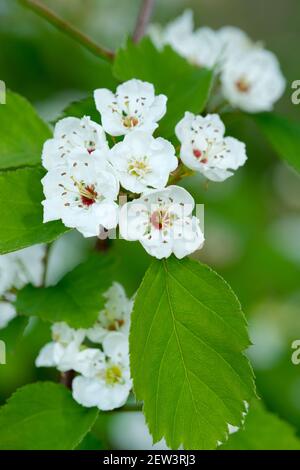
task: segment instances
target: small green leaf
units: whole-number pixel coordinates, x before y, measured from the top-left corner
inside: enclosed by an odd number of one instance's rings
[[[112,277],[113,261],[110,256],[94,254],[85,262],[81,264],[68,274],[55,286],[44,288],[36,288],[31,285],[25,287],[17,294],[16,308],[20,314],[28,316],[37,316],[44,320],[52,322],[64,321],[74,328],[88,328],[94,324],[100,311],[104,307],[105,300],[102,294],[109,288],[112,282]]]
[[[22,168],[11,171],[0,172],[0,211],[1,215],[0,234],[0,254],[21,249],[34,244],[50,242],[55,239],[61,234],[69,230],[59,221],[50,222],[45,224],[43,222],[43,210],[41,202],[44,198],[42,188],[41,179],[44,173],[41,168]]]
[[[264,113],[253,116],[255,121],[277,154],[284,160],[299,172],[300,172],[300,123],[292,121],[283,117],[270,113]]]
[[[6,104],[0,106],[0,170],[29,165],[35,165],[40,163],[43,144],[51,135],[50,129],[42,120],[27,100],[17,94],[7,91]]]
[[[265,409],[262,403],[255,401],[251,405],[243,427],[238,431],[230,436],[227,442],[219,448],[223,450],[300,450],[300,439],[296,437],[296,432],[290,425]]]
[[[168,97],[167,108],[167,115],[159,122],[159,134],[167,138],[174,135],[174,128],[177,123],[183,116],[186,110],[196,113],[201,113],[205,107],[210,91],[213,73],[209,70],[196,67],[188,63],[185,59],[181,57],[170,47],[165,47],[163,51],[158,51],[149,38],[144,38],[139,44],[135,44],[129,39],[125,47],[120,49],[117,53],[114,65],[114,71],[115,75],[118,79],[123,81],[135,78],[154,83],[156,94],[163,93]]]
[[[0,450],[71,450],[77,447],[84,437],[89,432],[97,417],[97,409],[86,409],[77,404],[73,399],[70,391],[61,385],[48,382],[41,382],[21,387],[0,410]]]
[[[254,393],[253,376],[251,368],[243,352],[249,344],[245,320],[239,302],[230,288],[223,279],[206,266],[189,259],[178,260],[172,257],[162,262],[155,260],[148,270],[138,291],[132,317],[130,338],[131,370],[137,399],[144,402],[144,411],[149,428],[155,442],[164,437],[169,447],[175,449],[182,445],[186,449],[211,449],[216,447],[218,441],[224,442],[227,434],[227,423],[237,426],[241,425],[245,401],[249,402]]]

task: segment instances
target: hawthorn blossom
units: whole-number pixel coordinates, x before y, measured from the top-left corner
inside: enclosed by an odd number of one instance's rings
[[[84,116],[82,119],[71,117],[64,118],[56,123],[53,138],[46,141],[43,148],[42,157],[42,162],[44,167],[49,170],[58,166],[62,166],[76,159],[76,155],[83,159],[103,159],[108,149],[108,146],[103,128],[98,124],[92,121],[89,116]]]
[[[214,181],[223,181],[233,175],[233,171],[244,164],[247,158],[245,144],[232,137],[224,137],[225,127],[218,115],[214,114],[205,116],[205,117],[187,112],[184,117],[177,125],[175,131],[178,138],[181,143],[180,157],[185,165],[190,168],[201,173],[208,179]]]
[[[127,298],[126,293],[122,285],[116,282],[114,282],[110,288],[103,294],[106,300],[103,310],[100,311],[98,318],[94,326],[86,330],[86,335],[89,340],[95,343],[101,343],[108,334],[112,331],[118,331],[127,334],[129,333],[130,317],[133,306],[133,301]]]
[[[263,49],[255,48],[245,53],[239,54],[227,61],[223,68],[221,77],[222,93],[231,105],[251,113],[272,110],[274,104],[283,94],[285,87],[285,80],[281,72],[277,57],[271,52]]]
[[[45,255],[45,245],[41,245],[41,244],[28,247],[24,249],[8,254],[8,255],[13,261],[16,267],[16,271],[14,283],[14,287],[19,288],[19,289],[30,283],[36,286],[41,286],[44,270],[44,263],[43,263]]]
[[[154,44],[158,49],[162,49],[166,45],[170,45],[176,50],[177,46],[180,41],[180,39],[184,40],[192,34],[194,27],[193,14],[192,10],[187,9],[181,15],[174,20],[168,23],[164,28],[159,25],[153,24],[149,26],[148,30],[148,34],[152,40]]]
[[[7,290],[11,289],[14,285],[16,276],[16,266],[12,259],[9,255],[0,255],[0,295],[4,294]]]
[[[63,322],[53,324],[51,329],[52,333],[52,342],[46,344],[40,352],[36,360],[36,367],[55,367],[60,371],[64,372],[74,368],[77,356],[80,351],[80,347],[85,337],[85,330],[81,329],[76,330],[71,328]]]
[[[169,257],[173,253],[179,259],[197,250],[202,247],[204,241],[204,237],[199,224],[199,220],[191,214],[195,205],[192,196],[183,188],[176,186],[170,186],[160,191],[155,190],[147,192],[140,198],[126,204],[122,208],[120,212],[120,232],[122,237],[127,240],[133,241],[138,240],[150,255],[160,259]]]
[[[156,46],[160,49],[165,45],[169,45],[180,55],[193,64],[203,67],[213,68],[220,58],[221,46],[221,42],[215,31],[207,27],[203,27],[193,31],[194,27],[193,20],[193,14],[191,10],[186,10],[183,14],[173,21],[168,24],[163,31],[154,26],[149,28],[149,34]]]
[[[124,334],[117,332],[112,332],[103,340],[103,352],[95,353],[89,351],[88,355],[91,357],[91,363],[85,367],[88,369],[88,375],[79,375],[73,380],[72,387],[73,398],[79,403],[86,407],[97,407],[102,411],[111,410],[123,406],[127,400],[132,386],[132,382],[130,376],[128,348],[128,339]],[[87,356],[87,349],[85,352]]]
[[[235,56],[239,54],[244,53],[248,51],[256,46],[247,34],[239,28],[231,26],[226,26],[219,29],[216,33],[220,42],[221,58],[223,62],[225,62]]]
[[[104,160],[99,161],[93,160],[89,162],[75,161],[72,166],[63,168],[55,168],[49,171],[42,181],[46,199],[42,203],[44,207],[44,222],[61,219],[66,226],[75,228],[82,233],[85,237],[96,236],[98,235],[102,226],[108,229],[116,227],[118,214],[118,205],[114,202],[117,198],[119,190],[119,184],[114,174],[112,167]]]
[[[113,136],[119,136],[127,134],[134,130],[138,129],[153,133],[158,126],[157,122],[163,117],[166,112],[166,107],[167,97],[164,95],[155,96],[154,86],[150,83],[135,79],[123,83],[117,87],[116,94],[107,89],[101,89],[95,90],[94,95],[96,107],[101,115],[102,126],[106,132]]]
[[[45,253],[45,245],[36,245],[14,252],[9,253],[4,255],[0,255],[0,295],[2,295],[14,288],[23,288],[27,283],[31,283],[37,287],[41,284],[44,267],[43,266],[43,261]]]
[[[174,43],[174,47],[177,52],[191,63],[200,67],[212,68],[219,62],[221,51],[221,44],[215,31],[207,27],[203,27],[196,30],[194,33],[182,40],[178,37],[178,44]]]
[[[122,186],[126,189],[135,193],[140,193],[150,188],[160,189],[166,186],[168,181],[170,172],[176,169],[179,161],[175,155],[175,150],[171,143],[162,138],[154,138],[150,133],[137,130],[125,136],[124,140],[113,147],[109,155],[109,160],[113,166]]]
[[[11,320],[15,318],[17,314],[16,313],[15,307],[9,302],[5,301],[0,301],[0,329],[6,328]]]

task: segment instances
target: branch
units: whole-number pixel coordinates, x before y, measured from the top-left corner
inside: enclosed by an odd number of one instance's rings
[[[45,253],[43,261],[43,267],[44,269],[42,278],[41,287],[46,287],[46,282],[48,267],[49,258],[50,250],[50,244],[47,244],[45,249]]]
[[[142,0],[142,2],[139,14],[137,20],[135,30],[133,35],[133,39],[136,43],[140,41],[140,40],[144,35],[146,31],[146,29],[151,17],[155,2],[155,0]]]
[[[77,41],[84,47],[91,52],[97,56],[100,56],[106,59],[111,61],[114,57],[114,52],[107,49],[101,46],[94,42],[91,38],[87,36],[75,27],[66,21],[61,18],[55,13],[43,4],[38,0],[19,0],[20,3],[34,12],[54,26],[57,29],[61,31]]]
[[[75,372],[72,370],[70,370],[66,372],[62,372],[60,376],[60,383],[70,390],[72,389],[72,382],[75,376]]]

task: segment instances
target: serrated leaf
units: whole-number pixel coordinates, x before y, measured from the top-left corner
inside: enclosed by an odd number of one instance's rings
[[[61,385],[48,382],[26,385],[17,391],[0,410],[0,450],[71,450],[77,447],[94,423],[97,417],[97,410],[83,408],[74,401],[69,390]]]
[[[44,198],[42,188],[41,179],[44,174],[43,169],[37,168],[22,168],[10,171],[0,172],[0,211],[1,215],[0,234],[0,254],[21,249],[34,244],[50,242],[55,239],[61,234],[69,230],[59,221],[50,222],[45,224],[43,222],[43,210],[41,202]]]
[[[206,266],[189,259],[178,261],[174,256],[161,262],[156,260],[150,266],[138,291],[132,316],[130,337],[131,369],[137,399],[144,402],[144,411],[149,428],[155,442],[164,437],[169,447],[175,449],[182,445],[186,449],[211,449],[216,447],[218,441],[224,442],[227,432],[227,423],[240,427],[245,401],[249,401],[254,394],[253,375],[248,361],[242,352],[249,344],[245,319],[236,296],[222,278]]]
[[[17,296],[16,307],[20,314],[28,316],[36,316],[44,320],[52,322],[64,321],[74,328],[88,328],[94,324],[98,316],[99,312],[104,306],[105,300],[102,294],[109,288],[112,282],[112,277],[113,261],[110,256],[94,254],[85,262],[81,264],[63,278],[57,285],[45,288],[36,288],[31,285],[29,285],[20,290]]]
[[[292,121],[286,118],[270,113],[263,113],[254,116],[254,119],[263,133],[266,137],[271,145],[279,156],[281,158],[300,172],[300,123]]]
[[[242,428],[235,433],[231,434],[227,442],[219,448],[222,450],[300,450],[300,439],[296,437],[296,433],[292,426],[275,415],[267,411],[261,402],[255,400],[251,405],[244,424]]]
[[[29,165],[35,165],[41,163],[41,155],[43,144],[51,135],[50,129],[42,120],[38,115],[35,110],[26,99],[14,93],[8,91],[6,97],[6,104],[0,106],[0,170],[5,169]]]
[[[134,44],[130,39],[125,46],[117,52],[114,64],[114,74],[119,80],[123,81],[135,78],[154,83],[156,94],[161,93],[166,94],[168,98],[167,107],[167,115],[159,122],[159,134],[167,138],[174,135],[174,128],[177,123],[183,116],[186,110],[196,113],[202,113],[208,98],[211,86],[212,78],[212,71],[194,66],[188,63],[185,59],[181,57],[170,47],[165,47],[163,51],[158,51],[149,38],[145,38],[138,44]]]

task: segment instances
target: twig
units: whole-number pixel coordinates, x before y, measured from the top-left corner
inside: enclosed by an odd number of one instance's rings
[[[60,378],[60,383],[64,385],[67,388],[71,390],[72,388],[72,382],[75,376],[75,372],[72,370],[68,370],[70,371],[63,372],[61,373]]]
[[[55,13],[43,4],[38,0],[18,0],[22,5],[28,8],[46,20],[56,28],[69,36],[74,39],[78,42],[84,47],[91,52],[97,56],[101,56],[107,60],[113,60],[114,56],[114,52],[106,48],[99,45],[75,27],[66,21],[61,18]]]
[[[155,0],[142,0],[141,8],[140,9],[136,24],[135,30],[133,34],[133,39],[136,43],[140,41],[140,40],[144,35],[146,31],[146,29],[151,17],[155,2]]]
[[[50,250],[50,244],[47,244],[45,249],[45,253],[43,261],[43,269],[44,267],[42,280],[41,284],[41,287],[46,287],[46,283],[48,267],[49,258]]]

